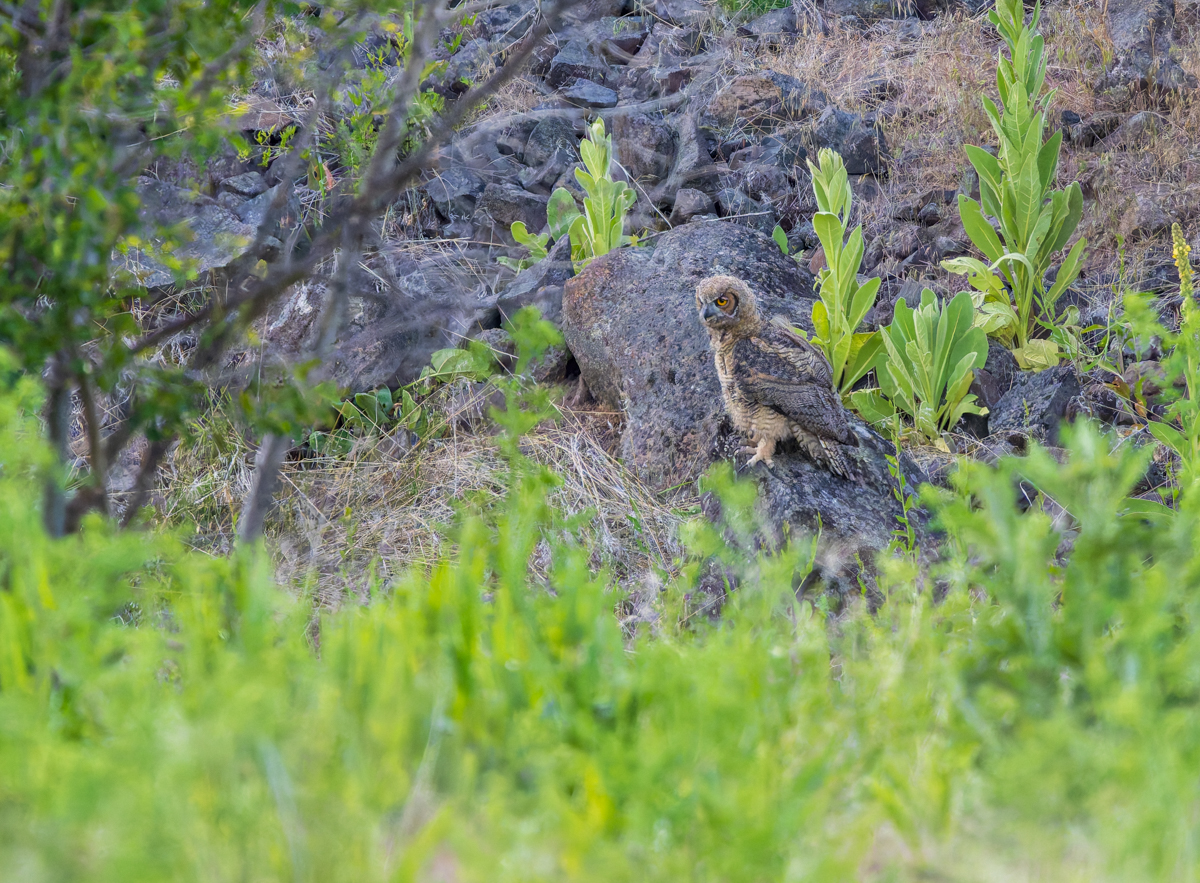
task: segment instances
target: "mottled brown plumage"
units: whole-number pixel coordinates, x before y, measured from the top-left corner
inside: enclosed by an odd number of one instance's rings
[[[715,276],[700,282],[696,295],[698,313],[710,336],[725,404],[736,428],[747,435],[755,446],[750,464],[761,461],[771,466],[776,443],[794,437],[811,458],[838,474],[849,477],[850,471],[840,445],[857,445],[841,400],[833,386],[831,367],[821,351],[799,335],[760,316],[753,293],[743,281],[730,276]]]

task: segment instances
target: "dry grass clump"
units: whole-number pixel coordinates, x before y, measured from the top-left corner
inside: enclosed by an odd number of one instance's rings
[[[291,459],[284,468],[276,506],[267,523],[266,532],[282,584],[311,595],[317,604],[334,609],[349,599],[365,599],[372,587],[385,586],[410,567],[427,567],[447,551],[447,531],[464,505],[485,509],[500,504],[508,467],[501,456],[494,424],[481,415],[493,390],[485,384],[458,384],[444,389],[437,406],[444,437],[411,442],[406,430],[360,439],[348,457]],[[594,570],[606,569],[635,595],[651,591],[662,575],[673,573],[682,552],[675,533],[679,524],[695,510],[695,500],[674,498],[669,504],[639,482],[604,448],[603,434],[585,425],[596,417],[564,411],[557,422],[545,422],[522,440],[522,452],[531,460],[552,470],[562,483],[550,499],[566,516],[586,515],[577,539],[590,553]],[[194,545],[220,555],[233,546],[236,514],[250,485],[253,451],[218,408],[197,427],[196,440],[176,452],[163,475],[163,490],[157,501],[160,517],[169,523],[195,523]],[[549,560],[532,562],[535,572],[544,570]]]

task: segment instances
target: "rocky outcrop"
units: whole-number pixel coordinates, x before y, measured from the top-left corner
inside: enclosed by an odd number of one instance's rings
[[[712,125],[718,129],[727,130],[743,127],[760,130],[771,130],[782,122],[803,120],[823,110],[828,102],[823,92],[795,78],[773,71],[762,71],[739,76],[714,96],[708,107]]]
[[[344,390],[361,391],[406,384],[417,378],[435,350],[456,346],[464,339],[500,324],[496,295],[473,281],[471,275],[454,261],[440,256],[418,259],[406,256],[381,255],[374,258],[370,273],[363,272],[352,281],[346,315],[329,354],[309,379],[331,380]],[[314,281],[295,287],[270,311],[261,334],[269,356],[295,362],[311,358],[327,308],[327,291],[323,282]]]
[[[871,588],[874,556],[889,546],[905,514],[895,495],[899,483],[889,467],[887,457],[895,454],[894,446],[857,420],[852,424],[860,446],[846,449],[857,479],[851,482],[834,475],[797,453],[776,454],[773,469],[761,464],[739,471],[741,477],[752,477],[758,484],[756,542],[776,549],[788,538],[819,537],[812,577],[836,597],[856,596],[864,585]],[[908,518],[918,542],[927,546],[930,538],[927,515],[911,497]],[[898,459],[910,494],[928,478],[915,461],[903,452]],[[722,435],[716,450],[727,459],[744,462],[746,457],[736,455],[742,441],[731,435]],[[707,494],[702,506],[705,516],[719,524],[723,522],[719,500]],[[870,599],[876,605],[881,598]]]
[[[754,289],[765,314],[783,316],[803,328],[809,324],[813,300],[812,277],[765,235],[744,227],[719,222],[695,222],[661,235],[655,248],[622,249],[598,259],[565,286],[562,321],[566,341],[592,394],[606,407],[623,410],[626,422],[622,443],[623,458],[646,481],[661,489],[691,482],[717,460],[733,459],[743,441],[732,429],[724,409],[709,340],[695,313],[695,285],[714,274],[730,274],[746,280]],[[887,545],[901,510],[892,493],[895,484],[885,458],[891,446],[861,424],[855,424],[861,447],[847,450],[858,480],[837,478],[792,448],[780,449],[773,469],[758,465],[750,471],[760,485],[760,504],[766,537],[779,539],[786,530],[822,533],[832,572],[848,573],[858,554],[864,561]],[[920,470],[906,461],[915,485]]]
[[[500,292],[496,304],[501,320],[510,321],[517,311],[527,306],[536,306],[544,319],[556,323],[560,322],[564,284],[573,274],[573,266],[570,257],[570,240],[565,238],[554,244],[545,258],[532,266],[520,271]]]
[[[1191,91],[1197,87],[1196,78],[1184,71],[1172,52],[1176,45],[1174,0],[1109,0],[1103,5],[1107,15],[1107,31],[1116,52],[1115,63],[1102,84],[1108,87],[1123,87],[1139,90],[1151,89],[1170,92]]]
[[[114,264],[147,289],[171,285],[175,279],[175,272],[168,264],[180,261],[190,265],[193,273],[200,274],[227,268],[247,253],[257,234],[257,228],[239,218],[234,210],[211,198],[182,187],[149,178],[140,178],[137,185],[140,202],[141,238],[145,245],[114,255]],[[227,192],[237,206],[245,204],[246,198]]]
[[[1010,389],[1000,398],[989,416],[989,428],[993,434],[1002,434],[1015,431],[1027,434],[1039,441],[1053,444],[1057,442],[1059,424],[1067,416],[1069,405],[1083,391],[1073,366],[1061,365],[1036,373],[1022,373],[1017,375]]]

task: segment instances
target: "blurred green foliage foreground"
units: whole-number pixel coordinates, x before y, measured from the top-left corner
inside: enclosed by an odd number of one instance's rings
[[[933,502],[949,535],[937,579],[901,558],[884,569],[888,601],[876,615],[853,611],[836,621],[792,591],[812,551],[806,546],[752,559],[725,545],[715,529],[698,523],[688,538],[697,560],[719,556],[742,581],[717,623],[679,618],[629,640],[612,612],[621,590],[590,570],[572,527],[545,504],[555,478],[521,458],[516,441],[538,410],[512,401],[506,421],[510,487],[505,503],[460,518],[453,557],[378,592],[369,604],[320,617],[274,585],[266,555],[248,548],[225,560],[186,551],[170,537],[115,531],[96,515],[79,535],[51,541],[40,524],[38,475],[47,461],[35,419],[41,393],[28,377],[0,392],[0,878],[6,881],[325,881],[1189,879],[1196,877],[1200,668],[1196,499],[1185,496],[1175,517],[1154,521],[1120,514],[1144,456],[1126,446],[1117,453],[1088,426],[1075,429],[1066,466],[1035,450],[1021,472],[1074,516],[1078,533],[1069,562],[1054,563],[1061,536],[1048,516],[1014,508],[1014,462],[961,472],[959,490]],[[713,477],[736,524],[749,522],[748,488]],[[677,611],[697,572],[694,563],[665,592]],[[529,559],[553,562],[534,575]]]

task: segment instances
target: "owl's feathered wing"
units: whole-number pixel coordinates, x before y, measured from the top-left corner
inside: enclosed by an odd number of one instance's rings
[[[850,428],[843,405],[832,383],[832,369],[822,353],[812,343],[772,323],[758,335],[737,341],[733,349],[734,374],[748,399],[775,409],[806,432],[818,438],[844,444],[856,444],[857,440]]]

